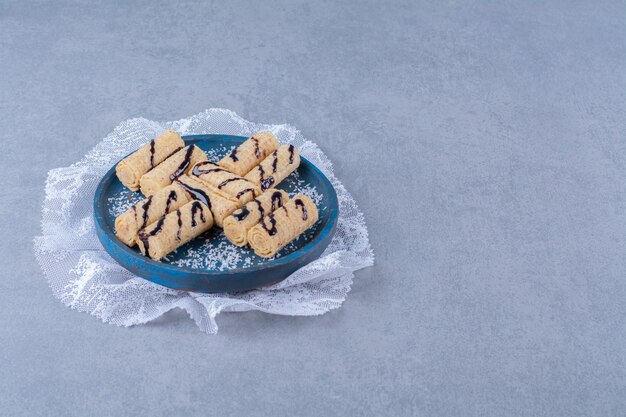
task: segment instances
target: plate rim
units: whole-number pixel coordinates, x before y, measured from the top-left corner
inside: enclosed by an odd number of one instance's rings
[[[142,255],[124,244],[115,236],[115,232],[108,225],[105,219],[106,204],[101,204],[104,197],[104,189],[106,185],[115,180],[115,171],[118,161],[102,176],[94,193],[93,202],[94,215],[96,226],[100,231],[108,236],[108,240],[119,249],[141,262],[145,263],[147,267],[157,268],[177,274],[182,273],[207,277],[214,279],[226,279],[235,274],[261,272],[290,263],[305,255],[316,247],[318,242],[322,240],[330,233],[334,232],[338,220],[339,208],[337,195],[333,185],[323,172],[306,158],[301,156],[302,160],[315,172],[321,177],[322,181],[326,182],[330,191],[328,207],[329,211],[329,218],[323,229],[312,239],[300,248],[289,254],[273,260],[268,264],[262,264],[249,267],[243,267],[221,271],[192,268],[163,263]],[[217,139],[232,141],[247,140],[247,136],[223,134],[195,134],[191,135],[182,135],[182,140],[196,142],[200,140]],[[119,265],[119,262],[103,244],[104,249]],[[135,151],[119,159],[121,160]]]

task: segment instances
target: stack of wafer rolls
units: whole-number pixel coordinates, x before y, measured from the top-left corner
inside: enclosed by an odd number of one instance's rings
[[[214,223],[217,227],[222,227],[224,219],[240,207],[240,203],[235,199],[223,193],[215,187],[204,182],[193,176],[182,175],[174,182],[180,186],[194,199],[201,201],[207,206],[213,215]]]
[[[246,179],[260,186],[262,191],[275,187],[279,183],[296,170],[300,163],[300,158],[299,154],[293,145],[282,145],[244,176]]]
[[[218,165],[239,176],[243,176],[248,173],[251,169],[259,163],[278,147],[278,143],[274,135],[270,132],[257,132],[252,136],[236,148],[227,156],[218,162]]]
[[[179,134],[173,131],[168,130],[141,148],[118,163],[116,167],[116,174],[121,183],[133,191],[138,191],[140,187],[140,179],[145,174],[165,160],[171,155],[185,146],[184,142]]]
[[[210,229],[213,224],[213,219],[212,214],[208,207],[200,201],[195,200],[189,202],[172,212],[161,218],[156,222],[151,225],[141,229],[138,235],[138,246],[142,253],[152,259],[157,260]]]
[[[178,185],[172,184],[160,190],[153,195],[143,200],[131,207],[125,212],[116,218],[115,223],[115,232],[118,239],[128,246],[134,246],[137,242],[137,235],[139,230],[155,222],[167,214],[179,208],[192,199],[186,191]]]
[[[280,208],[288,201],[288,194],[282,190],[270,189],[255,199],[249,202],[243,207],[235,211],[223,221],[223,227],[225,235],[229,241],[238,246],[243,246],[247,244],[247,237],[248,231],[260,221],[264,216]]]
[[[318,219],[318,209],[309,197],[302,195],[297,195],[285,203],[282,208],[278,209],[266,216],[256,225],[248,231],[247,239],[255,254],[261,257],[268,258],[276,255],[277,252],[290,242],[316,223]]]
[[[245,204],[262,193],[258,185],[253,183],[248,180],[233,173],[209,161],[201,161],[192,168],[191,174],[204,182],[215,187],[228,195],[237,199],[240,204]]]
[[[318,210],[309,196],[297,195],[290,200],[286,192],[273,188],[299,167],[300,157],[293,145],[279,145],[271,132],[257,132],[216,164],[209,161],[204,152],[194,145],[184,146],[184,141],[176,132],[167,131],[120,162],[116,168],[117,176],[124,185],[134,191],[140,190],[147,197],[127,210],[115,220],[115,232],[120,241],[129,246],[137,244],[144,255],[156,261],[214,226],[222,227],[228,240],[239,247],[249,244],[258,256],[269,258],[317,222]]]
[[[189,145],[175,153],[147,173],[142,176],[140,180],[140,188],[142,193],[147,196],[151,195],[170,184],[178,177],[189,172],[196,163],[207,160],[206,156],[202,150],[194,145]]]

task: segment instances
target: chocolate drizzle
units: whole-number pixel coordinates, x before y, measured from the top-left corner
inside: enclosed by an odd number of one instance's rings
[[[234,148],[232,152],[230,153],[229,157],[235,162],[239,161],[238,160],[237,156],[236,156],[238,148]]]
[[[254,194],[254,189],[252,188],[247,188],[243,190],[236,194],[235,198],[239,199],[240,197],[244,195],[248,192],[253,192]]]
[[[196,188],[190,186],[179,180],[176,182],[182,187],[195,199],[200,201],[206,205],[210,209],[212,208],[210,200],[207,194],[203,190]]]
[[[261,156],[261,154],[259,146],[259,142],[257,138],[251,137],[250,139],[254,142],[255,146],[255,156],[258,160]]]
[[[219,184],[217,188],[220,189],[228,184],[228,183],[236,181],[247,181],[243,178],[235,177],[234,178],[230,178],[225,180]]]
[[[201,174],[207,172],[205,171],[200,170],[200,167],[211,163],[208,161],[202,161],[197,163],[196,163],[192,169],[192,175],[197,176],[201,175]]]
[[[274,153],[274,159],[272,165],[273,173],[275,173],[277,169],[278,158],[278,154],[276,150]]]
[[[170,206],[172,201],[177,201],[177,194],[175,190],[170,191],[170,192],[166,201],[166,207],[164,213],[165,214],[169,213]]]
[[[265,171],[262,165],[262,164],[258,165],[257,166],[259,172],[259,175],[260,183],[262,191],[264,191],[271,187],[274,183],[275,181],[273,177],[274,176],[271,176],[266,179],[265,176]],[[275,158],[272,164],[273,170],[274,173],[276,171],[277,157],[277,151],[275,151],[274,154]]]
[[[159,233],[162,229],[166,217],[161,217],[153,229],[148,233],[144,231],[140,232],[138,235],[140,239],[144,246],[146,256],[149,256],[149,238]]]
[[[176,236],[177,240],[181,241],[180,240],[180,234],[182,227],[182,222],[181,213],[179,209],[176,210],[176,211],[178,219],[177,220],[178,228]]]
[[[155,145],[155,141],[153,138],[150,143],[150,165],[152,169],[154,166]]]
[[[153,196],[149,196],[145,203],[141,207],[143,211],[142,218],[142,224],[140,227],[140,229],[146,226],[148,219],[148,211],[152,201]]]
[[[199,201],[196,201],[192,203],[191,212],[191,226],[194,227],[197,225],[196,219],[196,215],[199,210],[200,214],[200,218],[202,222],[206,222],[204,211],[202,205]]]
[[[200,167],[209,164],[213,166],[216,165],[209,161],[201,161],[194,166],[192,170],[192,174],[195,176],[199,176],[203,174],[214,172],[226,172],[230,173],[229,171],[220,167],[217,167],[205,170],[201,170]]]
[[[294,146],[290,144],[288,148],[290,154],[289,159],[289,164],[293,164],[294,160]]]
[[[238,221],[240,222],[246,218],[250,213],[250,211],[244,205],[244,207],[238,210],[234,213],[233,212],[233,217]]]
[[[257,203],[258,208],[260,216],[259,219],[262,219],[264,217],[264,213],[265,211],[260,201],[256,199],[255,200],[252,200]]]
[[[185,156],[183,160],[179,166],[173,174],[171,174],[169,178],[173,181],[183,174],[190,164],[191,158],[191,156],[194,150],[195,146],[196,145],[190,145],[187,150],[185,154]]]
[[[302,210],[302,218],[303,220],[307,220],[308,216],[306,207],[302,200],[300,199],[296,199],[295,201],[295,205],[296,207],[300,206]]]
[[[278,208],[282,207],[282,195],[278,190],[271,195],[271,211],[275,211]]]
[[[270,213],[267,217],[263,218],[261,222],[262,226],[267,232],[270,236],[274,236],[277,232],[276,224],[276,220],[273,213]],[[271,224],[271,228],[268,228],[266,224],[266,220],[269,220],[270,224]]]
[[[260,181],[263,181],[264,179],[265,174],[263,166],[261,164],[257,166],[259,173]]]
[[[270,177],[266,179],[261,182],[261,189],[264,191],[272,187],[272,186],[275,182],[275,180],[273,176],[270,176]]]

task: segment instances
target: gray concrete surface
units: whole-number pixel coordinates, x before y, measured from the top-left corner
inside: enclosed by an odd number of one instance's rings
[[[626,416],[626,6],[621,2],[490,2],[200,2],[29,2],[0,0],[0,255],[0,415],[13,416],[360,416]],[[48,169],[73,163],[124,119],[138,116],[173,121],[209,107],[228,107],[252,121],[295,124],[333,158],[338,175],[357,198],[369,224],[377,265],[359,273],[344,308],[316,318],[275,317],[259,313],[221,315],[218,336],[203,335],[183,313],[175,312],[149,325],[126,329],[104,324],[88,315],[69,310],[53,297],[33,258],[31,238],[38,233],[43,184]]]

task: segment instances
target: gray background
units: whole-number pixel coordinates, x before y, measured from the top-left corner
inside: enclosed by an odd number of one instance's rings
[[[432,2],[197,2],[32,3],[0,0],[0,233],[1,271],[0,288],[0,414],[10,416],[88,416],[256,415],[615,416],[626,414],[626,141],[626,6],[619,2]],[[342,309],[314,318],[276,317],[260,313],[222,314],[218,336],[203,335],[181,311],[144,326],[121,329],[67,308],[54,299],[33,257],[32,238],[38,234],[43,185],[47,170],[75,162],[120,122],[139,115],[155,120],[176,120],[209,107],[228,107],[251,121],[294,124],[333,158],[338,176],[355,195],[368,221],[377,265],[357,273],[352,291]]]

